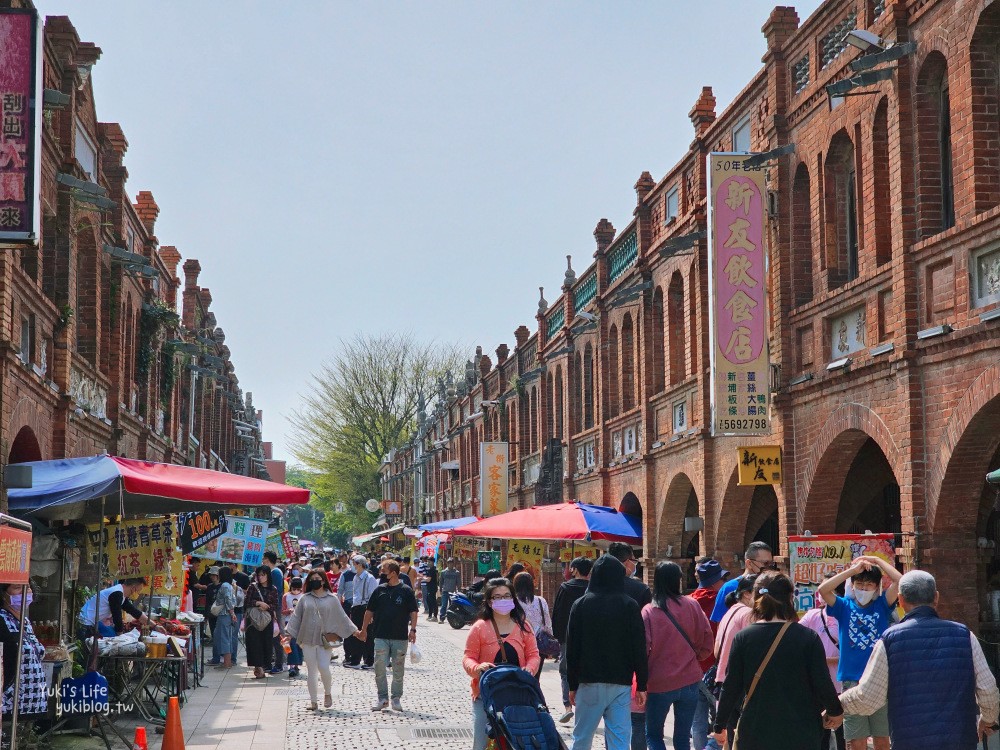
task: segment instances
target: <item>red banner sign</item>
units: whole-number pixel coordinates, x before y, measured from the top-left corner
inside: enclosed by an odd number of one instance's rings
[[[0,48],[3,52],[0,68],[0,240],[31,240],[37,237],[37,196],[36,183],[37,168],[38,106],[36,86],[37,32],[37,14],[34,10],[14,9],[0,9]]]
[[[32,536],[30,531],[18,529],[7,526],[0,526],[0,583],[24,585],[28,583],[31,551]]]

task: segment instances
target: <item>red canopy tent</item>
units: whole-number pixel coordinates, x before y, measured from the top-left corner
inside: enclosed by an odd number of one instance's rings
[[[568,502],[559,504],[536,506],[521,510],[515,510],[456,528],[451,532],[457,537],[465,536],[508,539],[545,540],[551,541],[594,540],[619,541],[637,545],[642,543],[642,532],[641,519],[620,512],[611,508],[575,502]]]

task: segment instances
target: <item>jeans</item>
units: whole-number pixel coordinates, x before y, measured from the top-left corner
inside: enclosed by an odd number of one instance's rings
[[[235,645],[237,642],[237,625],[228,614],[224,613],[216,618],[216,625],[212,632],[213,640],[213,660],[217,660],[221,662],[221,658],[225,655],[232,655],[235,659]]]
[[[331,695],[332,685],[332,678],[330,662],[330,649],[320,646],[300,646],[307,669],[307,686],[312,704],[318,702],[318,678],[322,679],[324,690],[324,695]]]
[[[565,708],[570,708],[569,693],[569,687],[567,673],[566,655],[567,647],[565,643],[561,643],[559,670],[561,680],[562,694],[562,701]]]
[[[437,604],[437,598],[438,594],[437,589],[432,587],[426,590],[424,594],[426,598],[426,613],[431,617],[435,617],[438,611]]]
[[[632,729],[631,742],[631,750],[647,750],[647,746],[645,734],[645,728],[646,716],[644,712],[631,712],[631,725]]]
[[[717,742],[709,736],[710,728],[710,717],[709,702],[702,691],[698,689],[698,694],[691,734],[694,750],[722,750]]]
[[[649,750],[666,750],[664,739],[664,725],[671,706],[674,710],[673,750],[690,750],[690,734],[698,696],[698,682],[672,691],[654,693],[648,692],[646,710],[646,740]]]
[[[427,594],[427,584],[428,583],[424,582],[420,584],[420,589],[421,597],[423,601],[423,608],[424,614],[430,614],[429,601]]]
[[[630,750],[631,730],[631,686],[606,683],[582,683],[575,694],[576,706],[572,750],[591,750],[595,732],[603,717],[605,725],[605,742],[606,750]]]
[[[405,660],[408,644],[407,640],[393,640],[376,638],[374,642],[375,658],[375,675],[379,701],[387,700],[391,697],[387,680],[387,666],[390,659],[392,663],[391,699],[398,699],[402,697]]]
[[[484,705],[481,698],[478,698],[473,701],[473,750],[486,750],[488,742],[488,731],[489,727]]]
[[[285,654],[283,645],[280,636],[276,636],[272,638],[272,642],[274,653],[274,659],[273,664],[275,669],[280,671],[284,669]]]
[[[304,659],[302,647],[298,645],[296,639],[292,638],[290,641],[290,647],[291,649],[288,655],[287,660],[289,667],[298,667],[302,665]]]
[[[438,620],[444,620],[446,616],[450,602],[452,592],[441,592],[441,596],[439,616]]]

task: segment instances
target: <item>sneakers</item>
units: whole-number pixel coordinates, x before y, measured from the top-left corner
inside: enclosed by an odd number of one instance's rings
[[[371,711],[375,712],[379,711],[383,711],[389,708],[389,700],[379,700],[372,706]]]
[[[391,701],[391,710],[398,712],[402,712],[403,710],[400,699],[398,698],[393,698]]]
[[[374,670],[374,664],[362,664],[360,668],[363,670]]]
[[[278,667],[274,667],[269,670],[268,669],[268,674],[275,675],[283,673],[283,669]]]
[[[361,669],[361,665],[348,662],[347,663],[346,661],[342,663],[345,668],[358,670]]]
[[[574,716],[574,712],[571,707],[567,707],[563,715],[558,719],[559,723],[565,724],[569,722]]]

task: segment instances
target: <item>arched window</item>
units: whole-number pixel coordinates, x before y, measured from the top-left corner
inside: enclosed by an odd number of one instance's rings
[[[570,433],[575,434],[583,431],[583,406],[585,397],[584,392],[583,365],[583,353],[573,357],[571,378],[572,382],[571,393],[571,420]]]
[[[561,441],[565,438],[564,427],[563,379],[562,368],[560,364],[556,369],[552,399],[554,418],[554,432],[552,436]]]
[[[547,443],[548,439],[553,436],[554,404],[553,400],[554,388],[554,379],[552,373],[546,373],[544,380],[545,386],[544,394],[547,407],[544,416],[544,435],[541,443],[543,448]]]
[[[508,402],[507,409],[507,416],[508,420],[507,427],[507,438],[510,442],[509,449],[509,459],[511,463],[516,462],[518,455],[518,442],[519,438],[518,427],[518,409],[516,401],[512,399]]]
[[[858,208],[860,204],[854,144],[845,130],[841,130],[833,137],[825,162],[825,169],[826,265],[829,288],[837,288],[858,277],[859,273],[859,219]]]
[[[970,47],[972,94],[973,169],[975,178],[975,213],[984,212],[1000,204],[1000,114],[1000,19],[1000,6],[995,3],[981,13]]]
[[[538,449],[538,387],[532,387],[530,395],[530,421],[529,426],[530,432],[529,439],[530,451],[533,455]]]
[[[626,313],[622,321],[621,372],[622,410],[626,412],[634,408],[636,404],[635,397],[635,348],[633,323],[631,314]]]
[[[663,293],[661,288],[657,287],[653,293],[651,314],[652,318],[652,381],[654,394],[662,392],[665,388],[666,374],[665,374],[664,307]]]
[[[668,289],[667,309],[670,368],[670,385],[674,386],[684,380],[686,369],[685,365],[686,355],[686,349],[684,317],[684,285],[682,277],[679,271],[675,271],[671,277]]]
[[[698,362],[700,341],[697,326],[699,318],[697,304],[697,281],[696,272],[697,264],[693,263],[689,269],[687,286],[689,322],[690,366],[689,372],[693,376],[698,375]]]
[[[795,175],[792,196],[792,220],[790,265],[793,284],[794,306],[799,306],[813,300],[813,254],[811,192],[810,179],[807,166],[803,163],[799,165]]]
[[[99,262],[93,230],[89,223],[84,223],[77,235],[76,292],[76,308],[75,312],[76,344],[77,352],[91,364],[98,366],[98,293],[100,282]]]
[[[470,473],[472,477],[478,476],[480,472],[479,447],[481,440],[481,436],[478,428],[474,425],[470,433],[471,437],[470,442],[471,442],[470,449],[471,453],[470,457],[470,461],[472,469]]]
[[[876,110],[872,134],[873,162],[872,168],[874,180],[873,194],[874,204],[874,223],[876,264],[881,265],[891,260],[891,173],[889,160],[888,99],[883,97]]]
[[[609,395],[609,417],[616,417],[620,412],[621,405],[620,398],[620,381],[621,365],[619,359],[619,342],[617,326],[612,325],[609,334],[608,373]]]
[[[583,409],[584,413],[583,426],[585,430],[593,428],[595,423],[594,406],[594,362],[592,345],[589,342],[584,349],[583,370]]]
[[[919,218],[920,237],[926,238],[954,226],[955,221],[950,102],[947,62],[942,54],[934,52],[927,56],[918,76],[916,109]]]

